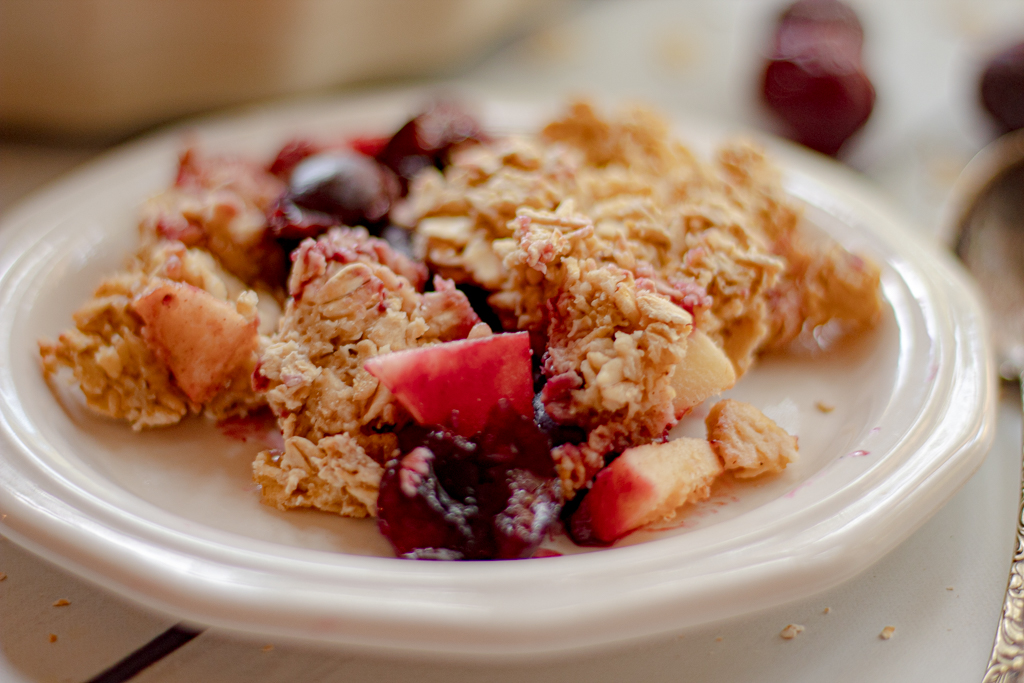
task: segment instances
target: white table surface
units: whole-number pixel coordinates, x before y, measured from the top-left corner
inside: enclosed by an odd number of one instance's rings
[[[387,658],[280,642],[272,643],[214,630],[207,631],[131,680],[148,682],[447,681],[978,681],[989,655],[1014,544],[1014,525],[1020,488],[1021,404],[1015,388],[1003,389],[995,444],[984,465],[934,518],[864,574],[828,592],[753,616],[563,659],[509,664],[459,664]],[[454,80],[532,96],[597,93],[606,98],[642,99],[668,109],[763,128],[770,125],[756,103],[755,80],[768,19],[778,2],[633,2],[582,2],[546,17],[542,27],[449,76]],[[1018,2],[935,2],[853,2],[867,29],[866,60],[879,95],[876,110],[864,133],[847,150],[846,161],[867,173],[926,236],[939,238],[942,200],[958,171],[992,134],[976,104],[976,74],[988,51],[1014,34],[1024,37],[1024,7]],[[0,682],[85,681],[176,623],[87,583],[0,536]],[[0,139],[0,214],[20,198],[98,152],[98,148],[33,144]],[[805,631],[791,641],[778,634],[789,623],[803,624]],[[889,625],[897,629],[889,641],[878,636]]]

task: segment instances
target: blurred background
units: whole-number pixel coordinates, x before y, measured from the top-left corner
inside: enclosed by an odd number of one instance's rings
[[[0,212],[37,186],[113,144],[174,120],[248,103],[333,94],[348,96],[367,89],[427,81],[479,84],[511,96],[560,98],[578,92],[641,100],[690,116],[794,135],[783,119],[765,104],[763,81],[768,57],[803,60],[817,47],[779,45],[780,17],[790,3],[769,0],[173,0],[0,0]],[[1000,130],[981,104],[979,79],[994,54],[1024,39],[1024,2],[1004,0],[850,0],[848,5],[863,28],[863,46],[853,60],[873,86],[875,96],[868,120],[840,149],[839,158],[875,179],[922,227],[933,228],[946,191],[968,159]],[[806,31],[796,39],[824,44],[825,56],[848,52],[843,35]]]

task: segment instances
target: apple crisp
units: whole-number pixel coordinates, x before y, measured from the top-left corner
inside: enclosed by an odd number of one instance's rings
[[[312,508],[351,517],[380,517],[382,533],[411,557],[528,557],[567,502],[578,497],[565,525],[608,544],[644,524],[673,517],[686,505],[706,498],[724,471],[740,479],[777,474],[797,458],[797,441],[751,405],[728,399],[715,404],[706,421],[707,439],[668,440],[668,433],[689,411],[733,386],[764,351],[782,349],[826,325],[847,335],[870,328],[881,317],[880,268],[800,226],[800,210],[785,194],[781,176],[755,144],[728,143],[707,163],[674,138],[666,121],[640,107],[605,120],[587,103],[576,103],[536,134],[485,138],[472,122],[444,107],[421,115],[428,140],[417,133],[417,116],[388,140],[328,145],[293,140],[268,167],[245,159],[183,153],[173,186],[145,202],[140,221],[142,249],[122,271],[104,280],[90,301],[74,314],[75,328],[38,344],[46,377],[70,371],[92,410],[140,428],[173,425],[192,412],[220,419],[268,405],[284,438],[283,448],[259,452],[251,469],[264,503],[279,509]],[[404,537],[433,524],[435,537],[458,538],[454,546]],[[459,402],[437,387],[475,387]],[[479,377],[507,379],[489,395]],[[426,418],[409,396],[435,409]],[[451,384],[426,385],[440,374]],[[370,208],[392,205],[390,217]],[[348,227],[358,215],[367,227]]]

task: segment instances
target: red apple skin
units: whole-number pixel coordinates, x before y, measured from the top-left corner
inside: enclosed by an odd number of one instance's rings
[[[168,281],[142,294],[133,302],[132,309],[143,321],[142,336],[146,343],[171,371],[175,382],[193,403],[200,404],[212,398],[220,389],[239,365],[252,356],[258,341],[258,320],[247,320],[230,304],[220,300],[203,290],[187,284]]]
[[[642,524],[641,520],[646,517],[656,496],[656,485],[645,477],[643,472],[629,466],[625,460],[619,467],[615,467],[621,457],[598,473],[593,486],[586,499],[589,508],[591,532],[595,539],[608,543],[624,536]]]
[[[533,385],[529,334],[525,332],[494,335],[477,339],[452,341],[430,346],[376,356],[365,363],[364,368],[390,390],[419,424],[448,427],[462,436],[471,437],[482,429],[492,408],[504,397],[518,413],[533,418]]]
[[[609,465],[599,472],[592,487],[583,502],[588,505],[583,515],[589,515],[589,530],[584,528],[586,520],[580,516],[572,530],[575,536],[589,536],[591,540],[607,543],[612,542],[647,524],[674,517],[684,505],[706,499],[710,494],[710,485],[722,472],[721,462],[707,441],[702,439],[682,438],[662,443],[654,443],[628,448]]]

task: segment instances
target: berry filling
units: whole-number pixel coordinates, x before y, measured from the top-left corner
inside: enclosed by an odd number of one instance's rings
[[[274,160],[267,167],[268,172],[287,182],[296,165],[306,158],[321,151],[320,146],[308,140],[296,139],[285,144],[278,153]]]
[[[402,457],[389,461],[381,482],[377,505],[379,528],[400,557],[415,559],[518,559],[531,557],[558,518],[562,502],[561,491],[550,455],[551,440],[528,418],[522,416],[508,401],[502,400],[493,409],[483,430],[469,440],[441,427],[430,432],[421,427],[406,428],[400,435]]]
[[[304,239],[308,237],[315,237],[340,224],[338,218],[321,212],[304,209],[293,202],[286,194],[275,202],[267,213],[268,227],[270,233],[275,239],[295,241]]]
[[[585,430],[577,426],[560,424],[547,414],[540,393],[537,393],[534,398],[535,423],[539,429],[549,436],[553,447],[568,443],[576,445],[586,441],[587,435]]]

